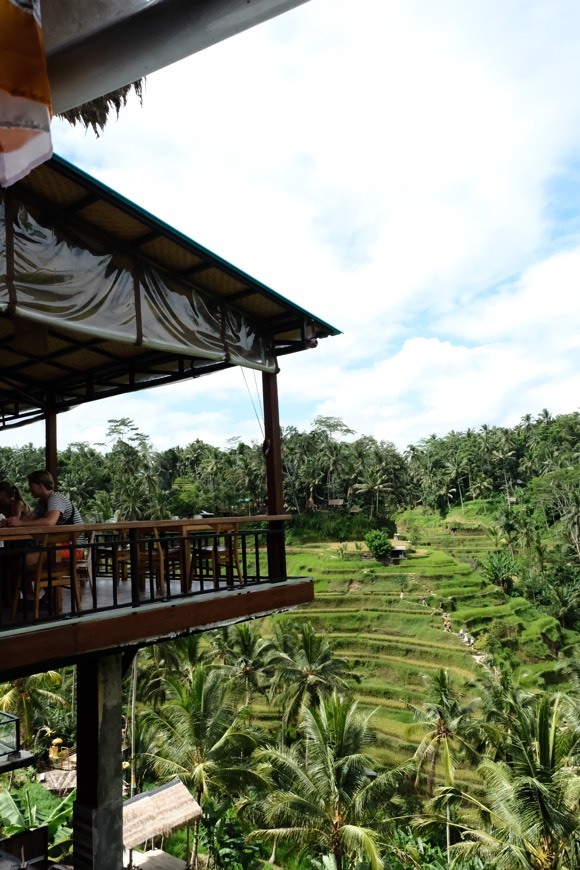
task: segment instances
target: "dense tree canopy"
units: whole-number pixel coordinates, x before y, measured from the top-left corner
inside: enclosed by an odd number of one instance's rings
[[[289,426],[282,431],[285,508],[298,516],[324,511],[348,513],[352,522],[361,514],[377,527],[403,507],[419,505],[444,513],[473,499],[494,498],[504,515],[506,529],[513,538],[527,535],[529,543],[538,524],[558,525],[563,545],[571,547],[580,561],[580,414],[575,413],[553,417],[545,410],[535,418],[527,415],[513,428],[483,426],[477,430],[427,437],[401,454],[392,443],[356,433],[337,418],[317,417],[308,433]],[[198,440],[162,451],[155,450],[148,435],[139,431],[131,419],[110,420],[106,445],[72,444],[58,455],[60,488],[70,493],[87,518],[151,519],[176,515],[187,516],[202,509],[225,514],[259,513],[265,510],[266,492],[265,465],[261,445],[232,439],[224,450]],[[28,472],[43,465],[43,452],[31,444],[20,448],[0,447],[0,476],[23,486]]]

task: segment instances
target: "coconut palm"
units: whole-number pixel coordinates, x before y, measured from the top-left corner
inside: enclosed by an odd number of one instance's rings
[[[143,703],[158,709],[165,701],[167,696],[167,689],[166,682],[169,675],[178,676],[183,673],[188,673],[190,668],[199,660],[200,655],[199,651],[200,641],[199,635],[192,635],[153,645],[139,651],[138,667],[137,698]]]
[[[467,467],[464,459],[457,452],[451,455],[445,464],[445,471],[448,476],[450,485],[456,484],[456,486],[459,496],[462,509],[464,505],[463,491],[462,490],[461,482],[467,471]]]
[[[358,493],[371,496],[369,517],[372,518],[373,514],[373,508],[378,518],[379,512],[379,504],[380,494],[392,491],[392,483],[389,475],[383,468],[378,465],[374,467],[366,468],[360,478],[354,485],[353,490]]]
[[[415,721],[415,726],[423,728],[426,732],[413,757],[417,770],[416,783],[419,782],[424,766],[428,767],[426,790],[428,795],[433,795],[437,764],[441,758],[443,761],[446,787],[453,787],[455,782],[455,770],[457,762],[461,759],[474,762],[477,757],[476,748],[481,739],[482,733],[480,724],[473,716],[479,704],[479,698],[464,699],[462,695],[454,690],[449,671],[441,669],[433,675],[425,675],[424,680],[427,690],[427,699],[421,707],[410,705]],[[451,843],[451,808],[447,806],[446,827],[446,837],[447,853],[449,858]]]
[[[241,623],[214,633],[212,642],[213,648],[208,655],[209,659],[216,658],[222,661],[224,667],[234,686],[239,686],[243,687],[245,698],[245,706],[249,705],[254,692],[265,693],[269,681],[270,671],[269,661],[275,648],[272,642],[261,637],[256,629],[248,623]]]
[[[233,703],[228,679],[219,671],[200,664],[186,668],[185,672],[167,677],[167,700],[159,711],[151,711],[145,719],[152,745],[149,753],[159,776],[168,779],[177,776],[191,789],[201,807],[204,798],[226,792],[230,795],[255,778],[248,761],[258,742],[258,736],[242,725]],[[196,867],[199,836],[199,820],[194,827],[193,862]]]
[[[520,671],[515,675],[505,663],[499,668],[482,668],[479,672],[477,678],[468,684],[477,694],[481,701],[482,718],[481,751],[495,760],[505,759],[509,749],[510,736],[517,728],[521,712],[533,704],[538,685],[538,679],[532,674]]]
[[[12,714],[20,719],[20,738],[24,748],[32,748],[37,731],[47,725],[47,716],[52,708],[65,706],[66,701],[57,689],[61,686],[62,680],[61,674],[55,671],[48,672],[21,678],[0,685],[0,710]]]
[[[475,720],[474,715],[480,704],[479,698],[464,699],[463,694],[453,688],[451,675],[447,669],[441,669],[434,674],[423,676],[427,692],[427,700],[420,706],[409,705],[415,719],[413,728],[422,728],[425,733],[414,755],[414,759],[417,767],[417,781],[427,765],[427,778],[426,789],[428,796],[433,794],[437,765],[440,759],[444,761],[445,777],[447,784],[451,785],[454,781],[454,773],[456,764],[459,758],[475,760],[475,746],[481,737],[480,724]]]
[[[562,870],[580,866],[580,832],[578,822],[580,799],[580,720],[578,702],[560,695],[543,693],[535,696],[532,704],[519,710],[513,721],[516,729],[507,737],[508,747],[505,761],[484,760],[477,769],[484,782],[484,799],[450,788],[441,789],[433,804],[438,810],[457,802],[479,811],[482,823],[479,828],[471,824],[458,825],[462,832],[462,840],[451,847],[459,858],[477,856],[485,866],[511,870]]]
[[[310,623],[303,623],[296,629],[294,645],[290,653],[279,648],[272,656],[271,663],[273,670],[270,692],[272,697],[278,696],[278,700],[283,712],[283,722],[286,727],[293,725],[299,720],[302,709],[306,704],[315,705],[324,697],[335,691],[349,694],[348,679],[359,680],[358,676],[350,671],[345,660],[335,657],[333,647],[325,636],[317,634]]]
[[[336,870],[347,870],[358,859],[374,870],[383,870],[381,838],[385,825],[385,798],[395,788],[396,776],[390,773],[375,778],[371,760],[363,753],[373,737],[369,725],[370,714],[364,717],[358,715],[356,702],[341,698],[334,692],[330,697],[322,699],[318,707],[304,707],[300,724],[301,739],[291,747],[271,748],[257,752],[258,760],[269,767],[272,784],[262,803],[265,825],[251,834],[250,839],[269,839],[275,842],[294,844],[300,856],[314,859],[332,856]]]

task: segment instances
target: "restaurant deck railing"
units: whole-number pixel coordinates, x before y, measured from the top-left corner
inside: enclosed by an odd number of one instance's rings
[[[64,620],[108,611],[144,607],[154,602],[177,601],[203,595],[222,596],[245,587],[286,580],[284,546],[284,522],[289,516],[267,516],[93,524],[74,526],[46,527],[37,523],[32,526],[0,530],[0,586],[3,598],[0,616],[0,632],[20,626]],[[269,576],[272,564],[282,566],[275,577]]]

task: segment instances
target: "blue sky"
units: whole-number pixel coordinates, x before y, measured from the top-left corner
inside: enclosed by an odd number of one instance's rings
[[[326,340],[314,351],[282,358],[279,385],[282,424],[307,429],[317,414],[339,416],[354,430],[405,446],[427,436],[482,425],[513,425],[526,413],[575,411],[580,395],[580,4],[567,0],[311,0],[300,7],[148,78],[142,108],[135,99],[100,137],[55,120],[52,133],[56,152],[264,283],[344,331],[342,336]],[[253,374],[235,372],[87,406],[59,417],[60,442],[103,442],[108,419],[129,415],[160,449],[201,439],[223,446],[229,437],[262,440],[253,405],[259,401]],[[43,430],[31,427],[2,435],[2,443],[42,442]]]

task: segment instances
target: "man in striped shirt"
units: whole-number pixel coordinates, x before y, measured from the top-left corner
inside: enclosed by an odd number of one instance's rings
[[[37,503],[30,514],[23,518],[11,517],[5,520],[5,525],[12,527],[29,526],[36,522],[44,526],[54,526],[79,524],[83,522],[79,511],[68,498],[55,490],[55,484],[52,476],[47,470],[39,470],[31,473],[27,476],[30,493],[37,499]],[[31,552],[26,552],[25,563],[28,574],[36,565],[40,556],[37,540],[31,540],[22,545],[30,547]],[[33,598],[29,577],[27,579],[25,596],[29,599]]]
[[[82,519],[79,511],[68,498],[56,491],[53,477],[47,470],[37,470],[28,475],[29,492],[38,500],[30,515],[24,519],[10,518],[6,520],[6,526],[28,526],[31,522],[38,521],[45,525],[66,525],[82,523]]]

